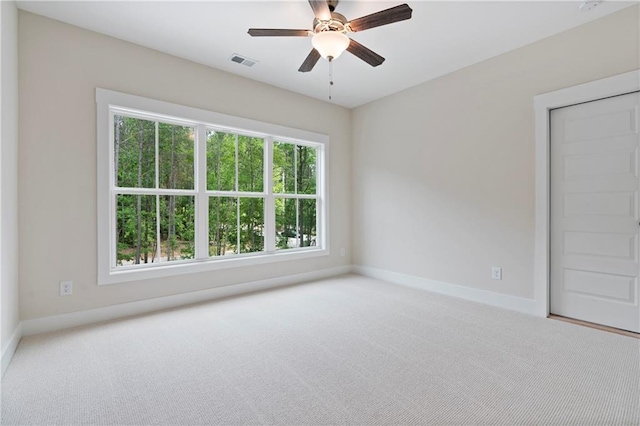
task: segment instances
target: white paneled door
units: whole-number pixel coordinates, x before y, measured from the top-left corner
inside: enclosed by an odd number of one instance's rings
[[[550,112],[551,134],[551,243],[550,307],[551,313],[640,333],[640,315],[638,278],[640,273],[639,252],[639,187],[638,160],[639,139],[638,126],[640,93],[628,94],[554,110]]]

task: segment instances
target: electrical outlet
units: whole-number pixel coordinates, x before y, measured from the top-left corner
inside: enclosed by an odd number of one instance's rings
[[[341,248],[340,254],[341,256],[345,256],[346,252],[346,249],[345,248]]]
[[[501,280],[502,278],[502,269],[499,267],[492,267],[492,279],[497,280]]]
[[[61,281],[60,283],[59,292],[60,296],[68,296],[72,295],[73,291],[73,282],[71,281]]]

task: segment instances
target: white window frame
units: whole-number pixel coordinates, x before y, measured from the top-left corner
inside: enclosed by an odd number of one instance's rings
[[[240,267],[329,255],[328,180],[329,136],[321,134],[180,105],[104,89],[96,88],[97,118],[97,247],[98,285],[157,278],[229,268]],[[188,192],[196,197],[196,218],[195,231],[196,258],[189,260],[116,267],[115,262],[115,205],[112,201],[116,192],[121,193],[115,186],[114,167],[113,115],[118,113],[194,127],[196,144],[194,164],[195,178],[194,190],[160,190],[160,192]],[[206,136],[207,129],[265,138],[264,181],[263,193],[224,193],[230,196],[260,195],[265,201],[265,246],[263,252],[214,257],[208,257],[208,213],[209,197],[219,192],[206,189],[206,153]],[[273,193],[273,141],[317,147],[316,195],[317,203],[317,229],[316,246],[281,250],[275,250],[275,198],[288,195]],[[154,189],[153,194],[159,191]]]

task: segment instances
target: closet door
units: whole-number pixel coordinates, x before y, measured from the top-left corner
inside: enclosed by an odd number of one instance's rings
[[[639,136],[638,129],[638,111],[640,96],[638,92],[558,109],[551,111],[551,252],[550,301],[551,313],[640,333],[640,311],[638,290],[639,262],[639,233],[640,225],[638,211],[639,186],[638,161]]]

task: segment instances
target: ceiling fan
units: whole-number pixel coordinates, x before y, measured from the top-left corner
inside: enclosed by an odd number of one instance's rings
[[[286,36],[313,37],[312,42],[313,48],[298,70],[302,72],[310,72],[321,56],[330,61],[335,60],[345,49],[351,53],[374,67],[383,63],[386,59],[347,36],[347,34],[410,19],[413,11],[407,4],[403,4],[349,21],[342,14],[335,12],[339,0],[308,0],[315,16],[313,23],[313,30],[301,29],[277,29],[249,28],[248,33],[253,37],[272,36]]]

